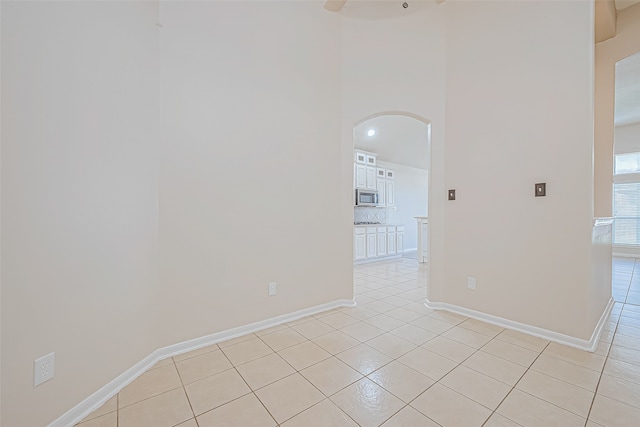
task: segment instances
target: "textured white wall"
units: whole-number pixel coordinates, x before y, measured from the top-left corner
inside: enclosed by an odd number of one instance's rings
[[[587,340],[608,300],[602,293],[591,292],[591,235],[593,204],[593,5],[588,2],[531,2],[454,2],[448,4],[447,63],[446,157],[442,164],[434,163],[431,176],[445,175],[446,186],[457,190],[457,200],[445,204],[445,262],[432,264],[432,275],[445,276],[443,281],[431,281],[430,300],[450,303]],[[534,185],[538,182],[547,182],[547,198],[534,198]],[[477,277],[477,291],[467,290],[467,276]],[[610,288],[610,282],[599,285]]]
[[[158,231],[158,154],[157,3],[141,2],[2,2],[2,255],[2,426],[45,426],[159,347],[154,325],[161,307],[156,304]],[[55,378],[34,389],[33,360],[50,352],[56,352]]]
[[[352,297],[351,203],[341,203],[340,86],[339,19],[314,3],[146,2],[2,2],[2,184],[2,287],[3,400],[2,426],[44,426],[158,348],[334,300]],[[56,378],[37,388],[33,388],[33,359],[55,350]],[[278,297],[267,298],[267,282],[278,281]]]
[[[351,241],[352,204],[341,203],[340,172],[340,30],[338,17],[311,2],[161,2],[162,88],[161,132],[162,136],[160,218],[162,304],[182,314],[162,318],[164,345],[178,342],[324,303],[353,297]],[[278,282],[278,296],[267,297],[267,283]]]

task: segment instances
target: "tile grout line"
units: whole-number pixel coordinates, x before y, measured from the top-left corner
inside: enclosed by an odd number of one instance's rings
[[[509,391],[499,403],[482,425],[483,427],[489,419],[495,414],[497,413],[497,409],[502,405],[507,398],[516,388],[518,384],[531,368],[533,365],[548,347],[551,344],[549,343],[542,349],[536,357],[526,369],[520,377],[514,384]],[[519,425],[519,423],[509,418],[504,415],[498,413],[498,415],[502,416]],[[543,398],[542,400],[546,402]],[[553,404],[550,401],[549,403]]]
[[[172,356],[171,358],[172,362],[182,386],[182,389],[188,402],[193,415],[193,419],[195,420],[197,426],[199,426],[194,409],[188,394],[186,391],[186,387],[182,378],[182,376],[175,360]],[[186,360],[190,359],[188,358],[189,359],[184,359]],[[203,353],[206,354],[208,353]]]
[[[595,400],[598,394],[598,391],[602,377],[604,374],[604,370],[608,361],[611,350],[613,346],[613,340],[615,339],[620,322],[620,320],[625,303],[621,303],[622,305],[620,312],[617,317],[616,326],[614,330],[613,336],[606,355],[605,357],[605,361],[600,372],[596,386],[594,390],[594,394],[587,415],[587,420],[585,423],[585,427],[588,422],[592,411]]]
[[[324,396],[324,397],[325,398],[309,407],[304,409],[298,413],[297,413],[293,415],[289,418],[285,420],[281,423],[275,420],[275,418],[268,410],[257,394],[254,393],[258,399],[265,408],[276,422],[276,423],[279,427],[281,424],[286,422],[308,410],[317,405],[325,400],[330,400],[332,404],[336,405],[331,400],[329,396],[328,396],[320,390],[309,380],[298,370],[276,351],[271,348],[267,343],[263,341],[266,345],[270,347],[274,352],[274,353],[287,363],[295,372],[280,379],[262,387],[260,389],[264,388],[270,385],[296,374],[298,374],[306,381],[314,387],[318,392]],[[303,369],[303,370],[316,365],[335,356],[327,351],[330,355],[330,357],[317,362],[311,365],[304,368]],[[339,411],[340,410],[351,419],[353,419],[348,415],[350,414],[345,413],[342,409],[338,407]],[[302,341],[304,342],[309,341],[307,342],[312,342],[314,344],[311,340],[305,337],[306,341]],[[352,383],[344,387],[345,388],[349,386],[354,383]],[[333,326],[329,325],[327,326],[329,326],[333,328]],[[298,345],[297,343],[293,346]],[[294,332],[296,332],[297,333],[298,332],[294,330]],[[315,320],[319,320],[321,319],[317,319]],[[290,327],[292,330],[294,329]],[[334,328],[334,330],[338,330],[336,329]],[[326,351],[325,349],[322,350]],[[357,421],[356,424],[358,424]],[[260,338],[262,337],[257,337]],[[301,344],[303,343],[298,343]],[[289,348],[291,347],[286,347]]]
[[[432,388],[434,384],[439,384],[444,387],[472,401],[473,402],[478,404],[486,408],[486,406],[485,406],[479,402],[477,402],[469,397],[457,391],[452,389],[444,384],[443,385],[440,381],[443,379],[448,375],[454,370],[461,366],[462,366],[463,363],[474,355],[481,351],[481,349],[494,339],[496,339],[498,335],[503,332],[500,332],[499,334],[494,337],[489,341],[479,348],[475,349],[476,350],[460,362],[458,363],[457,361],[450,359],[447,357],[434,352],[431,353],[433,353],[452,361],[458,364],[437,380],[430,386],[425,390],[409,402],[407,405],[408,406],[413,402],[416,400],[427,391]],[[450,339],[441,335],[443,334],[454,327],[458,326],[463,323],[470,318],[468,318],[450,328],[437,335],[433,338],[430,340],[426,342],[428,342],[438,337],[442,336],[445,338]],[[465,367],[474,371],[482,375],[484,375],[495,380],[495,379],[481,372],[475,370],[475,369],[465,366]],[[493,414],[494,410],[485,421],[483,424],[484,425]],[[428,415],[423,413],[418,410],[417,411],[424,415],[428,417],[427,418],[431,419]],[[466,345],[455,340],[451,340],[453,341],[460,344]],[[412,369],[414,369],[406,365],[404,366],[406,366]],[[403,362],[399,361],[397,362],[401,363]],[[426,349],[424,350],[431,351],[427,349]],[[424,349],[421,345],[420,347]],[[411,408],[415,409],[413,406]],[[488,408],[487,409],[491,410],[492,409]],[[426,376],[429,378],[431,377]],[[508,392],[507,395],[509,394]]]

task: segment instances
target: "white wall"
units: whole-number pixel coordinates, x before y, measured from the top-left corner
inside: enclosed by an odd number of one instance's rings
[[[614,128],[614,150],[615,154],[627,153],[640,151],[640,123],[618,126]]]
[[[154,325],[160,308],[156,304],[158,231],[157,76],[157,4],[150,2],[2,2],[2,257],[2,426],[45,426],[158,347]],[[55,377],[35,389],[33,385],[34,359],[55,351]]]
[[[351,244],[352,202],[343,203],[340,128],[340,28],[337,16],[323,10],[319,3],[195,2],[2,2],[2,103],[5,107],[2,118],[2,346],[2,426],[44,426],[159,347],[338,299],[353,297]],[[56,378],[34,389],[33,359],[55,350]],[[278,281],[278,296],[267,298],[267,282]],[[300,197],[306,191],[316,198]]]
[[[444,225],[444,262],[432,263],[429,299],[452,304],[588,340],[608,300],[599,293],[597,303],[590,302],[593,186],[592,161],[593,137],[593,4],[589,2],[447,2],[447,62],[446,157],[441,164],[434,160],[431,176],[445,175],[446,187],[457,189],[456,201],[445,202],[445,223],[431,222],[432,227]],[[547,182],[547,198],[534,198],[534,185],[538,182]],[[467,290],[467,276],[477,277],[477,291]],[[438,199],[436,195],[430,202],[432,212]]]
[[[394,2],[375,4],[375,15],[352,9],[346,16],[324,12],[316,2],[161,2],[113,2],[2,2],[2,395],[2,425],[45,425],[158,347],[352,295],[352,133],[355,122],[384,111],[407,111],[432,121],[430,202],[432,298],[581,337],[588,335],[603,298],[590,291],[592,185],[591,162],[592,3],[584,2],[431,2],[412,4],[405,15]],[[33,389],[33,359],[50,351],[56,351],[56,378]],[[547,181],[549,197],[535,200],[531,196],[533,182]],[[478,290],[470,296],[463,285],[468,274],[478,276]],[[279,296],[266,298],[266,282],[279,283]],[[445,202],[446,188],[459,189],[456,204]],[[302,190],[318,195],[318,200],[300,200]],[[531,122],[543,132],[531,133]]]
[[[164,305],[181,315],[162,317],[163,344],[173,343],[339,299],[353,298],[351,241],[352,203],[341,203],[340,146],[340,31],[338,16],[323,10],[317,2],[162,2],[161,6],[161,44],[163,49],[161,133],[162,137],[160,220],[161,256],[161,287]],[[278,296],[267,297],[267,283],[278,282]]]
[[[378,162],[381,167],[392,169],[395,171],[395,208],[387,208],[387,222],[394,224],[401,224],[405,225],[405,230],[404,245],[405,249],[417,249],[417,227],[416,216],[427,216],[428,210],[428,171],[403,165],[386,162]]]

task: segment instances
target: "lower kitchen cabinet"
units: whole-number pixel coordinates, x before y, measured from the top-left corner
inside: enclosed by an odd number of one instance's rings
[[[397,234],[394,230],[394,232],[388,232],[387,237],[387,250],[389,255],[391,255],[396,254],[397,250]]]
[[[361,260],[366,259],[366,236],[365,229],[361,227],[357,227],[354,231],[354,260]]]
[[[399,256],[402,252],[404,248],[404,226],[388,226],[358,226],[354,227],[354,260],[357,261],[373,260]]]
[[[375,227],[367,227],[366,238],[366,258],[372,258],[377,257],[377,235],[375,231],[376,229]],[[368,231],[373,228],[373,232]]]
[[[383,227],[377,227],[377,257],[387,256],[387,226]]]

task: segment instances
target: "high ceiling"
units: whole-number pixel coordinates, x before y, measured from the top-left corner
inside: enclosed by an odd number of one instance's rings
[[[379,160],[405,165],[426,170],[429,164],[428,153],[429,125],[411,117],[400,115],[386,115],[371,119],[354,128],[354,141],[356,149],[376,153]],[[367,134],[371,129],[376,133],[372,137]]]
[[[356,148],[367,151],[377,153],[380,160],[406,165],[422,169],[427,169],[429,165],[427,144],[430,129],[428,125],[410,117],[399,115],[388,115],[378,117],[362,123],[354,129],[354,140]],[[640,123],[640,52],[619,61],[616,65],[615,126],[622,126],[635,123]],[[382,2],[373,7],[377,3],[358,1],[352,1],[347,3],[341,13],[346,15],[367,13],[368,19],[376,19],[388,16],[389,10],[387,2]],[[638,4],[640,0],[615,0],[616,10],[622,10]],[[426,6],[427,2],[413,0],[414,10]],[[409,12],[398,6],[397,15]],[[368,136],[367,132],[373,128],[376,132],[374,136]]]

